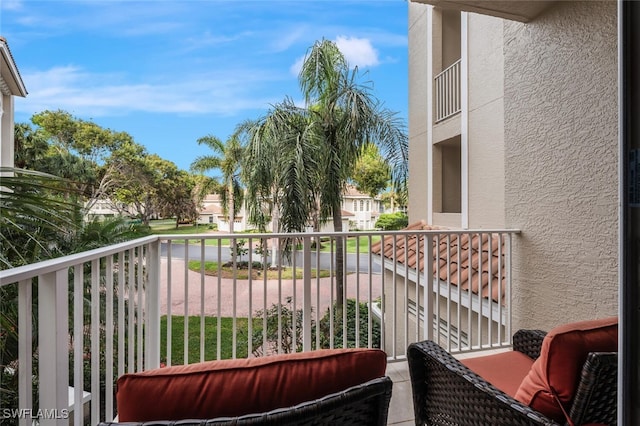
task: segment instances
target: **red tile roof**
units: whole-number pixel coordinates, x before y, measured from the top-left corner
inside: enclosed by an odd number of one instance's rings
[[[466,233],[459,236],[455,234],[442,233],[434,235],[433,274],[439,276],[441,281],[447,282],[476,294],[481,294],[483,298],[488,298],[489,292],[489,269],[491,264],[491,296],[494,301],[500,300],[504,303],[504,294],[506,286],[504,241],[500,235],[485,233]],[[384,237],[384,248],[381,241],[373,245],[371,249],[374,254],[382,254],[385,258],[393,260],[395,246],[395,258],[398,264],[424,272],[424,237],[417,238],[411,235],[406,238],[402,234],[394,237]],[[422,221],[411,225],[404,230],[439,230],[446,231],[446,229],[431,226]],[[419,256],[416,256],[416,243],[419,239]],[[481,279],[477,278],[481,271]],[[419,265],[416,264],[419,257]]]

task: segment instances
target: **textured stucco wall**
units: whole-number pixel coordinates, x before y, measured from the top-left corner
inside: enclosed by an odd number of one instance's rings
[[[408,189],[410,195],[408,205],[409,223],[427,219],[428,201],[427,187],[428,179],[428,172],[427,168],[428,154],[427,123],[427,86],[429,82],[425,77],[427,73],[427,61],[429,50],[427,43],[427,6],[410,2],[408,8],[409,30],[408,34],[409,50],[408,58],[409,64],[409,79],[411,86],[409,93],[409,178]]]
[[[514,329],[524,326],[547,329],[564,322],[617,314],[618,211],[617,180],[617,81],[616,2],[558,2],[538,19],[528,24],[504,21],[505,80],[506,226],[522,229],[522,235],[514,240],[513,265]]]

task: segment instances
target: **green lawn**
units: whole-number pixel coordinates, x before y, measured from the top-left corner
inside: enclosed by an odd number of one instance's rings
[[[152,234],[175,235],[200,234],[214,233],[215,231],[209,229],[208,225],[180,225],[176,229],[175,220],[168,219],[170,220],[163,220],[151,221],[150,224]],[[205,245],[217,246],[219,240],[223,246],[229,246],[230,241],[227,237],[222,239],[209,239],[205,240]],[[185,240],[173,240],[173,243],[178,244],[184,244]],[[199,243],[201,240],[190,240],[190,243]]]
[[[346,247],[347,245],[347,253],[356,253],[358,238],[359,240],[359,249],[360,253],[369,253],[369,236],[361,236],[359,237],[348,237]],[[321,252],[331,252],[331,244],[329,240],[322,240]],[[380,241],[380,236],[376,235],[371,237],[372,245]],[[335,251],[335,241],[332,249]]]
[[[281,277],[283,279],[293,279],[293,272],[292,268],[283,268],[280,273],[276,270],[267,270],[267,279],[277,279]],[[213,261],[205,261],[205,275],[218,275],[218,263]],[[200,273],[201,261],[192,260],[194,261],[189,261],[189,269]],[[238,279],[248,279],[248,269],[238,269],[236,277]],[[234,277],[233,269],[229,267],[222,268],[223,277]],[[329,271],[325,270],[320,270],[320,278],[330,277]],[[302,279],[302,269],[298,268],[296,270],[296,279]],[[262,268],[254,268],[252,271],[255,279],[257,274],[262,272]],[[316,278],[317,273],[317,269],[312,269],[311,272],[312,278]]]
[[[172,316],[171,326],[172,332],[171,340],[172,344],[172,364],[184,364],[184,316]],[[188,349],[190,363],[200,362],[200,317],[191,315],[188,319],[189,332]],[[205,317],[205,360],[217,359],[217,317]],[[232,348],[233,322],[232,318],[221,318],[221,359],[228,359],[233,357]],[[248,318],[236,318],[236,324],[238,337],[236,343],[236,358],[247,358],[247,352]],[[166,345],[167,315],[161,317],[161,362],[167,362]],[[254,322],[254,328],[262,324],[257,318]]]

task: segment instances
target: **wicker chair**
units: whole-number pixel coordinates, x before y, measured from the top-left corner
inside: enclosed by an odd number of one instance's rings
[[[389,377],[382,377],[324,397],[314,401],[305,402],[293,407],[274,410],[266,413],[250,414],[232,418],[228,417],[202,420],[157,421],[139,422],[107,423],[100,423],[100,426],[116,425],[121,426],[180,426],[239,425],[364,425],[375,425],[382,426],[386,425],[389,405],[393,383]]]
[[[468,368],[431,340],[409,345],[408,360],[411,379],[416,425],[502,425],[506,426],[525,425],[559,425],[559,423],[538,412],[501,391]],[[600,353],[590,353],[583,367],[579,384],[572,404],[567,413],[575,425],[592,424],[616,425],[617,385],[617,353]],[[513,336],[513,349],[535,359],[539,357],[542,343],[546,333],[539,330],[520,330]]]

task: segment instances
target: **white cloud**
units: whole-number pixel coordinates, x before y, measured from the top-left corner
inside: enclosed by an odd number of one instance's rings
[[[290,73],[297,77],[299,74],[303,64],[306,56],[304,55],[298,58],[290,68]]]
[[[0,4],[0,9],[9,10],[21,10],[23,7],[23,1],[21,0],[3,0]]]
[[[245,110],[264,109],[278,100],[268,95],[261,95],[262,88],[277,78],[267,73],[260,73],[259,77],[253,72],[238,70],[215,73],[191,75],[177,81],[171,77],[160,83],[152,82],[124,83],[129,78],[116,74],[104,74],[90,73],[73,66],[51,68],[50,70],[23,73],[29,93],[25,99],[20,98],[16,99],[16,112],[30,115],[47,109],[52,110],[61,109],[81,117],[118,116],[133,112],[170,113],[192,115],[208,114],[229,115]]]
[[[271,44],[271,49],[275,52],[281,52],[285,51],[298,42],[303,39],[305,35],[310,31],[307,25],[297,25],[286,29],[278,30],[275,40]]]
[[[351,37],[337,36],[335,42],[340,51],[342,52],[351,67],[369,67],[378,65],[380,63],[377,50],[372,45],[370,39]]]
[[[334,42],[344,56],[351,68],[358,66],[360,68],[376,66],[380,63],[378,52],[373,46],[369,39],[363,38],[341,36],[337,36]],[[298,76],[305,58],[305,55],[298,57],[290,69],[291,74]]]

